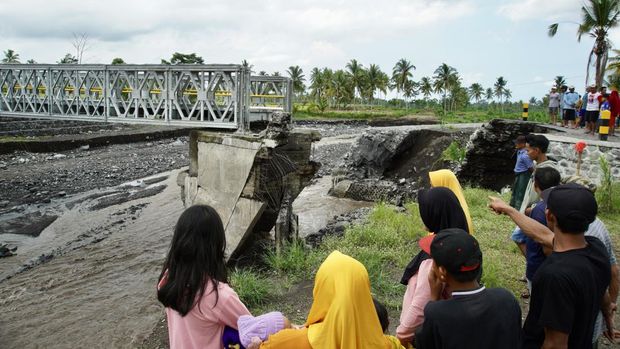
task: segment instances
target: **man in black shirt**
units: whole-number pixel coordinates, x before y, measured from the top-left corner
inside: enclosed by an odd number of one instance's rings
[[[607,324],[608,331],[604,334],[609,338],[613,337],[612,305],[606,290],[610,281],[610,268],[609,259],[602,243],[597,238],[583,236],[589,225],[593,222],[597,213],[597,203],[592,193],[586,188],[577,184],[567,184],[543,191],[542,196],[547,204],[546,216],[548,228],[552,230],[554,235],[553,251],[539,268],[532,282],[532,288],[530,310],[524,325],[524,349],[562,348],[588,349],[593,347],[592,339],[594,326],[598,311],[602,308]],[[519,226],[524,225],[524,230],[536,230],[540,224],[518,214],[511,208],[494,199],[490,206],[497,212],[509,214]]]
[[[420,243],[424,251],[432,256],[434,263],[429,278],[432,300],[425,308],[423,325],[416,335],[416,349],[438,348],[454,349],[471,348],[483,349],[488,348],[514,349],[519,348],[521,336],[521,311],[518,303],[512,294],[501,288],[486,289],[477,283],[482,267],[482,254],[475,238],[460,229],[444,229],[438,233],[422,239]],[[451,292],[451,299],[439,301],[442,291]]]

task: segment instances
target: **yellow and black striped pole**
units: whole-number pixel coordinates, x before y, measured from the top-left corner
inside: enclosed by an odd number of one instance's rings
[[[599,139],[602,140],[606,141],[608,138],[609,131],[610,127],[610,116],[611,112],[608,110],[604,110],[602,111],[601,112],[600,122],[599,133]]]
[[[523,108],[522,119],[523,121],[527,121],[528,119],[528,115],[529,103],[523,103]]]

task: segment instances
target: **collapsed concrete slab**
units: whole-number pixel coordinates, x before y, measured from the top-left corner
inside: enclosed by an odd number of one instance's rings
[[[178,182],[182,187],[182,197],[186,207],[196,204],[206,204],[216,208],[224,224],[227,241],[227,256],[236,261],[253,242],[269,237],[269,231],[275,226],[276,246],[283,240],[289,240],[296,235],[296,218],[292,211],[292,203],[320,167],[309,160],[312,142],[320,139],[320,135],[314,130],[290,130],[290,114],[274,113],[272,122],[262,134],[254,136],[238,134],[222,134],[203,131],[193,131],[190,135],[190,169],[179,176]]]
[[[389,127],[368,129],[359,137],[345,156],[340,169],[334,171],[335,177],[333,195],[357,200],[376,201],[386,201],[398,205],[415,198],[418,188],[428,185],[428,172],[433,170],[450,167],[451,163],[442,159],[442,152],[454,141],[464,145],[472,132],[471,126],[467,127],[444,128],[440,126],[412,126],[410,127]]]

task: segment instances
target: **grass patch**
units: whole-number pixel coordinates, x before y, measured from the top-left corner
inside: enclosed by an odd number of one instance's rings
[[[272,283],[261,274],[251,269],[237,269],[232,271],[230,278],[230,284],[244,304],[249,308],[251,308],[262,305],[267,301],[269,296],[272,295],[270,291]]]

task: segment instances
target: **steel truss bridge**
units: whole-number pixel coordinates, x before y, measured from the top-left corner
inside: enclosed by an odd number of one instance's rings
[[[266,120],[273,111],[292,112],[292,84],[290,78],[269,76],[251,76],[249,70],[240,65],[54,65],[32,64],[0,64],[0,115],[15,117],[34,117],[67,120],[84,120],[220,128],[245,130],[251,121]]]

